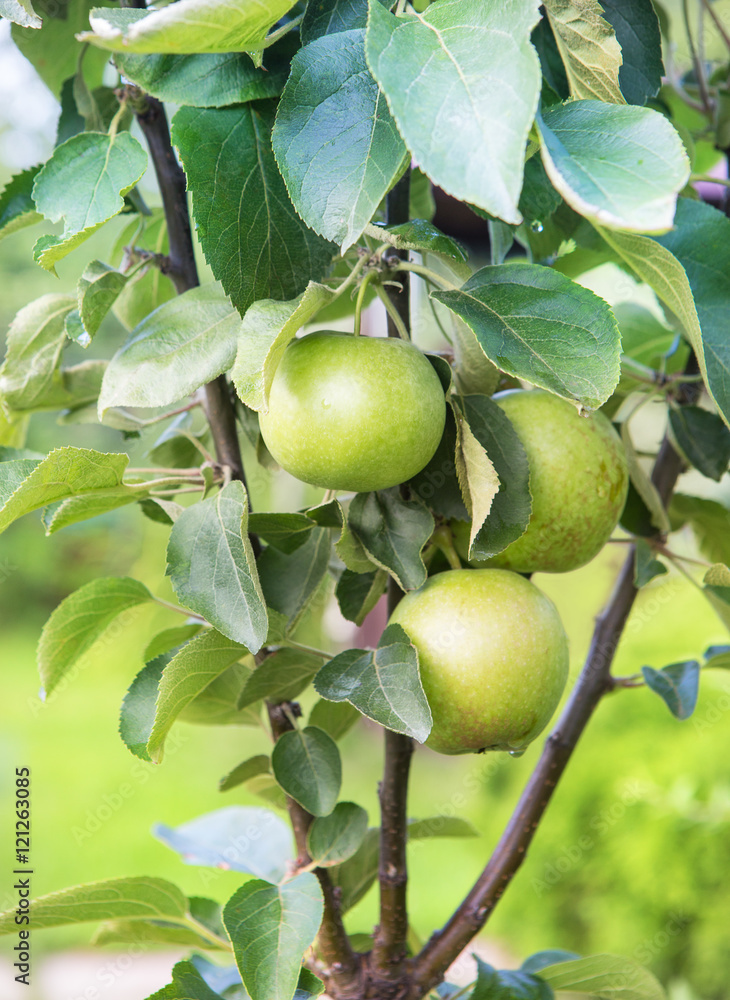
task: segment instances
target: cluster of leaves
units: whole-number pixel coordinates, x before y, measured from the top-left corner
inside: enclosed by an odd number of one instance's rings
[[[245,997],[305,998],[323,987],[300,963],[316,936],[324,903],[314,869],[328,869],[346,912],[376,880],[378,833],[358,804],[340,800],[340,738],[362,715],[422,743],[432,726],[414,647],[398,625],[386,630],[376,650],[351,649],[335,657],[299,646],[294,631],[333,578],[343,616],[360,625],[391,580],[408,592],[455,559],[447,522],[471,521],[470,558],[495,555],[525,532],[531,511],[528,462],[512,425],[490,395],[521,379],[591,410],[603,406],[621,429],[633,482],[622,525],[636,540],[636,586],[667,571],[667,535],[689,523],[711,565],[702,586],[730,628],[730,578],[726,509],[717,502],[679,494],[667,512],[632,443],[630,421],[649,398],[664,397],[676,449],[702,474],[719,481],[730,461],[730,348],[725,319],[730,287],[730,219],[697,199],[688,182],[696,149],[678,107],[660,92],[662,68],[659,23],[650,1],[531,4],[446,0],[393,10],[382,0],[320,0],[308,3],[183,0],[150,12],[71,1],[38,17],[28,0],[0,0],[0,13],[14,21],[13,37],[61,101],[56,148],[47,163],[15,176],[0,196],[0,238],[43,220],[63,223],[63,233],[39,237],[33,257],[49,271],[120,212],[131,217],[104,260],[86,264],[75,295],[47,295],[22,309],[10,328],[0,379],[0,529],[38,509],[48,533],[129,504],[170,527],[166,570],[188,622],[153,637],[121,707],[120,734],[133,755],[158,764],[174,722],[256,726],[266,705],[284,707],[289,724],[269,754],[249,758],[220,780],[222,792],[245,785],[273,808],[223,810],[157,835],[192,863],[233,867],[251,877],[223,908],[154,879],[127,879],[60,892],[35,903],[34,927],[102,919],[98,941],[152,940],[233,951],[237,966],[227,971],[198,957],[179,965],[161,997]],[[432,357],[449,402],[444,438],[429,465],[404,487],[337,499],[297,512],[250,512],[246,488],[208,453],[207,429],[198,417],[201,387],[225,373],[236,390],[238,425],[263,465],[271,463],[257,428],[281,354],[305,324],[354,311],[346,293],[367,279],[378,292],[404,264],[392,251],[419,255],[413,271],[435,286],[426,305],[451,343],[451,363]],[[216,282],[173,295],[166,215],[146,206],[137,188],[149,160],[129,129],[134,113],[144,116],[150,97],[178,105],[171,134],[187,174],[197,235]],[[39,668],[47,695],[122,611],[156,598],[135,579],[96,579],[65,599],[49,619],[39,643]],[[482,965],[472,997],[547,997],[558,989],[600,996],[627,971],[597,959],[533,960],[517,973],[498,973]],[[127,472],[128,456],[66,446],[43,456],[23,448],[28,416],[54,410],[65,423],[97,421],[132,436],[164,423],[146,470]],[[431,182],[473,208],[488,224],[492,263],[473,271],[462,248],[432,224]],[[613,262],[656,294],[664,318],[637,308],[617,312],[574,279],[603,260]],[[680,719],[694,708],[700,667],[695,660],[642,674]],[[111,310],[130,334],[112,359],[64,365],[65,348],[92,346]],[[289,798],[312,815],[304,867],[294,858],[288,828],[274,811]],[[384,226],[383,202],[414,161],[409,222]],[[681,375],[691,347],[707,395],[686,406]],[[291,704],[311,683],[321,697],[302,726]],[[655,986],[638,971],[632,997],[658,997]],[[110,56],[121,86],[104,87],[101,74]],[[726,667],[727,649],[715,649],[705,665]],[[179,490],[201,493],[192,506],[178,503]],[[408,836],[426,836],[436,825],[422,820]],[[447,834],[473,833],[457,823]]]

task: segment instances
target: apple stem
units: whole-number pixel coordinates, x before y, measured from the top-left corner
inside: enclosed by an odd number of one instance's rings
[[[377,271],[373,269],[366,272],[360,284],[355,306],[354,335],[359,336],[361,332],[361,318],[364,301],[368,286],[378,277]]]

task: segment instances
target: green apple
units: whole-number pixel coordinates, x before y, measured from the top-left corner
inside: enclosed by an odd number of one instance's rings
[[[418,651],[421,680],[432,711],[433,727],[426,744],[445,755],[491,750],[521,751],[540,734],[554,713],[564,688],[568,671],[568,641],[558,612],[551,600],[528,580],[513,572],[496,569],[449,570],[431,577],[419,590],[406,594],[394,611],[389,622],[401,624]]]
[[[604,414],[597,412],[582,417],[571,402],[541,390],[510,390],[493,397],[509,418],[523,445],[529,462],[532,512],[526,532],[495,557],[485,561],[473,560],[472,565],[500,567],[523,573],[541,572],[566,572],[585,565],[602,549],[617,524],[625,503],[628,486],[627,462],[621,440]],[[469,527],[456,525],[455,530],[456,549],[464,558],[468,553]]]
[[[411,343],[389,338],[374,338],[321,330],[292,342],[286,349],[271,386],[268,412],[260,415],[261,433],[270,452],[283,468],[301,481],[330,489],[359,492],[384,489],[404,482],[425,468],[439,445],[445,422],[445,397],[439,378],[426,356]]]

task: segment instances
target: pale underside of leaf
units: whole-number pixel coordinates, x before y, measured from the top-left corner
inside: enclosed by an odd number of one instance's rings
[[[597,0],[546,0],[545,7],[566,71],[572,97],[579,99],[593,99],[620,104],[626,103],[619,86],[619,71],[623,61],[621,50],[613,29],[603,16],[603,11]]]
[[[456,468],[464,502],[471,519],[470,549],[491,509],[492,503],[500,488],[500,479],[493,464],[483,447],[474,435],[463,417],[457,416],[456,424],[457,428]]]

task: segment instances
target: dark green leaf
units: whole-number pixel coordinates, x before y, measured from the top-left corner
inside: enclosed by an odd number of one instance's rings
[[[387,582],[387,573],[381,569],[368,573],[354,573],[345,568],[338,582],[335,592],[342,616],[360,626],[384,593]]]
[[[144,585],[135,579],[123,578],[99,578],[88,583],[64,599],[53,612],[43,628],[39,642],[37,654],[39,671],[46,695],[50,694],[73,664],[100,638],[114,619],[125,611],[152,600],[152,595]]]
[[[554,994],[550,986],[539,977],[523,970],[504,970],[498,971],[475,955],[477,964],[478,978],[469,1000],[553,1000]]]
[[[272,769],[277,781],[287,794],[315,816],[327,816],[334,808],[339,794],[341,782],[341,760],[336,744],[328,734],[312,725],[300,730],[293,730],[282,734],[277,741],[272,754]]]
[[[377,876],[379,860],[379,844],[380,832],[379,828],[369,828],[358,851],[344,863],[331,869],[330,876],[334,886],[340,891],[340,911],[344,914],[363,898],[373,884]]]
[[[565,961],[572,961],[581,957],[579,954],[561,949],[548,949],[536,953],[526,959],[521,966],[521,970],[530,973],[538,973],[544,968]]]
[[[613,28],[621,49],[622,61],[618,77],[621,91],[629,104],[643,105],[658,94],[664,72],[661,39],[658,17],[651,0],[601,0],[603,17]]]
[[[328,34],[366,27],[368,15],[368,0],[309,0],[300,30],[303,44],[306,45],[318,38]],[[386,6],[388,0],[381,0]]]
[[[538,53],[544,81],[559,99],[566,100],[570,97],[570,90],[564,64],[557,46],[554,33],[547,16],[543,16],[533,30],[531,36],[531,40]]]
[[[409,482],[412,492],[436,514],[447,518],[468,519],[468,514],[464,505],[458,480],[455,461],[456,439],[455,420],[451,406],[447,406],[444,432],[440,443],[433,457],[426,467]],[[474,336],[469,329],[469,336]]]
[[[167,550],[168,570],[175,591],[182,603],[204,617],[227,637],[247,647],[250,652],[257,653],[266,640],[268,625],[265,601],[259,585],[256,565],[247,532],[248,501],[243,483],[233,480],[217,494],[186,509],[173,525]]]
[[[511,223],[521,222],[517,202],[522,182],[525,145],[534,114],[540,87],[538,58],[529,41],[531,30],[538,18],[537,8],[529,5],[484,4],[481,0],[451,0],[430,5],[424,13],[394,17],[376,0],[371,0],[366,43],[368,64],[385,95],[399,129],[411,153],[433,182],[449,193]]]
[[[353,856],[360,846],[366,834],[368,819],[366,810],[351,802],[340,802],[329,816],[316,818],[310,827],[307,836],[307,849],[312,860],[322,867],[330,867],[341,863]]]
[[[433,297],[457,313],[473,330],[487,357],[504,371],[592,409],[606,401],[618,383],[620,339],[616,323],[608,304],[591,292],[551,269],[521,261],[478,270],[459,290],[434,292]],[[571,345],[568,353],[564,347],[567,341]]]
[[[303,955],[312,942],[319,928],[323,910],[322,896],[316,876],[311,873],[305,873],[277,887],[256,879],[248,882],[231,897],[224,909],[224,922],[232,941],[236,960],[244,983],[252,1000],[292,1000],[298,984]]]
[[[668,573],[667,567],[654,556],[654,551],[642,537],[635,541],[635,560],[634,583],[637,588],[643,587],[656,577]]]
[[[174,829],[159,823],[153,829],[154,836],[181,855],[183,860],[188,864],[239,871],[272,881],[277,881],[283,877],[292,858],[293,845],[291,830],[286,822],[268,809],[245,806],[228,806],[195,818]]]
[[[264,699],[276,704],[294,699],[306,688],[321,666],[323,657],[293,649],[283,648],[267,657],[256,667],[242,691],[238,703],[239,709]]]
[[[353,649],[341,653],[325,664],[315,678],[314,686],[319,694],[331,701],[348,701],[362,713],[385,727],[412,737],[421,743],[425,741],[431,729],[432,722],[430,710],[420,681],[417,653],[403,629],[395,624],[385,629],[377,650],[371,651]]]
[[[223,106],[274,97],[281,93],[286,77],[279,67],[272,72],[254,66],[250,56],[244,53],[173,55],[139,55],[118,53],[114,60],[121,73],[148,93],[163,101],[202,108]]]
[[[249,517],[249,530],[280,551],[289,554],[301,546],[308,538],[316,523],[305,514],[301,513],[277,512],[252,512]]]
[[[673,715],[682,720],[688,718],[694,710],[699,690],[699,663],[695,661],[687,661],[669,665],[659,670],[646,666],[642,667],[642,674],[647,685],[664,700]]]
[[[679,199],[673,229],[655,240],[676,257],[685,270],[693,296],[702,333],[702,343],[707,375],[708,386],[726,419],[730,421],[730,339],[727,335],[727,301],[730,294],[730,220],[721,212],[702,202],[685,199]]]
[[[556,210],[561,201],[561,197],[551,184],[541,160],[537,155],[533,155],[525,164],[524,180],[519,203],[520,211],[529,225],[544,225],[544,221]]]
[[[270,773],[270,760],[268,756],[264,755],[256,755],[239,764],[219,781],[218,790],[222,792],[226,791],[245,783],[252,778],[262,774],[266,774]]]
[[[730,462],[730,430],[716,414],[697,407],[683,406],[669,411],[670,426],[677,445],[688,461],[704,475],[719,482],[726,471]]]
[[[36,209],[32,196],[33,183],[40,167],[36,166],[27,169],[11,178],[0,194],[0,239],[41,220],[42,216]]]
[[[123,700],[120,716],[119,731],[121,739],[133,754],[143,760],[151,762],[147,747],[154,723],[159,684],[164,667],[170,662],[174,653],[169,651],[148,662],[136,676]]]
[[[318,591],[327,571],[331,547],[328,529],[316,528],[311,531],[306,541],[290,554],[281,552],[273,546],[269,545],[259,558],[257,563],[261,586],[267,605],[287,616],[289,631],[294,628],[306,611]]]
[[[334,247],[305,226],[291,203],[271,150],[272,109],[267,102],[223,111],[180,108],[173,121],[173,137],[182,157],[193,196],[193,210],[202,247],[209,265],[242,315],[254,301],[267,298],[288,301],[303,292],[309,281],[321,278],[335,253]]]
[[[470,553],[470,558],[488,558],[500,552],[525,532],[531,513],[531,499],[529,487],[529,470],[527,457],[517,434],[502,409],[486,395],[468,395],[463,398],[464,414],[472,433],[485,450],[494,465],[500,481],[499,491],[494,498],[487,517],[475,538]]]
[[[348,516],[348,523],[355,537],[360,541],[368,555],[377,565],[391,574],[403,590],[417,589],[426,580],[426,571],[421,554],[434,528],[433,516],[420,502],[402,500],[398,487],[388,490],[356,495],[350,505]]]
[[[294,206],[304,221],[324,238],[341,245],[344,251],[358,239],[384,197],[402,170],[407,151],[389,111],[385,98],[370,74],[365,59],[365,27],[322,36],[309,43],[294,56],[290,75],[279,104],[272,139],[274,153]]]
[[[151,995],[147,1000],[221,1000],[221,996],[208,986],[201,974],[192,962],[187,960],[176,963],[172,971],[172,982],[160,990]]]
[[[466,250],[454,239],[444,234],[429,221],[422,218],[415,218],[406,223],[383,227],[384,241],[390,242],[399,249],[440,254],[464,263],[468,257]]]
[[[162,759],[165,739],[173,723],[184,709],[217,678],[233,664],[247,654],[247,649],[242,645],[228,639],[214,629],[208,629],[188,642],[173,658],[165,668],[160,681],[155,721],[146,750],[156,763]]]
[[[346,734],[361,718],[360,712],[347,702],[334,703],[321,698],[313,707],[309,716],[308,724],[324,730],[336,741]]]

